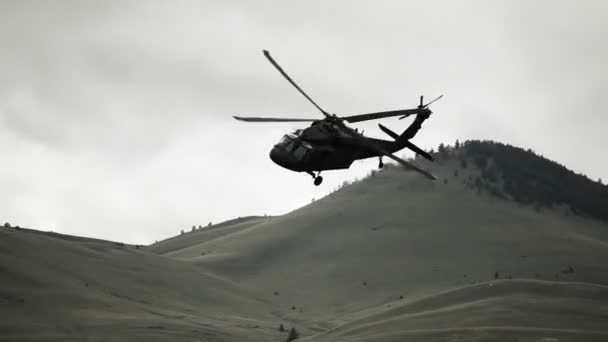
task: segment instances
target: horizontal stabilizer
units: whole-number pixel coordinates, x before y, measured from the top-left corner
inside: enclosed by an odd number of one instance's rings
[[[392,137],[393,139],[397,140],[401,137],[400,136],[386,127],[381,124],[378,124],[379,128],[388,135]]]
[[[390,136],[397,141],[398,144],[402,144],[402,146],[408,148],[418,154],[429,160],[433,161],[434,160],[432,156],[428,153],[412,143],[408,140],[406,140],[402,137],[397,134],[381,124],[378,124],[379,128],[388,135]]]
[[[434,160],[432,156],[427,152],[423,150],[409,141],[404,141],[403,143],[405,146],[419,155],[420,155],[427,159],[432,161]]]

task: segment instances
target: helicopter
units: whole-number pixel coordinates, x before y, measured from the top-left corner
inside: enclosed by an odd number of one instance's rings
[[[443,97],[443,94],[424,105],[424,97],[420,95],[420,102],[417,108],[387,111],[339,117],[334,113],[330,114],[322,108],[310,97],[301,88],[281,67],[273,58],[267,50],[263,50],[264,56],[281,74],[288,81],[314,106],[325,116],[321,119],[265,117],[252,117],[232,116],[238,120],[248,122],[311,122],[310,126],[304,129],[298,129],[291,133],[285,134],[275,146],[270,150],[270,159],[276,164],[291,171],[300,172],[305,172],[312,176],[316,186],[320,185],[323,180],[320,172],[328,170],[348,169],[354,161],[375,157],[379,158],[378,168],[383,168],[383,156],[392,159],[407,169],[415,171],[432,180],[438,179],[430,173],[394,155],[397,151],[406,148],[429,160],[433,160],[432,155],[415,145],[410,141],[420,129],[423,122],[429,118],[432,112],[429,108],[431,104]],[[377,124],[381,130],[394,140],[386,140],[366,137],[356,129],[348,127],[344,122],[353,123],[397,116],[403,119],[412,115],[416,115],[414,120],[402,134],[397,134],[381,124]]]

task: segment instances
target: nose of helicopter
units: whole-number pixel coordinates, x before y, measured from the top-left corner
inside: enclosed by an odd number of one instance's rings
[[[297,162],[293,157],[283,146],[279,145],[275,145],[271,150],[269,154],[271,160],[276,164],[288,170],[297,171],[299,166]]]
[[[271,150],[269,155],[271,160],[276,164],[280,166],[283,166],[284,162],[284,158],[282,158],[282,151],[278,146],[274,146]]]

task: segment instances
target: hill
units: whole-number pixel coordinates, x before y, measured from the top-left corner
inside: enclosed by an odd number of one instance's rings
[[[231,341],[242,339],[256,341],[266,341],[273,336],[279,336],[272,316],[268,305],[234,283],[211,274],[191,264],[156,255],[131,246],[100,240],[64,238],[65,236],[52,236],[31,231],[1,228],[0,233],[0,271],[2,275],[0,291],[0,341],[72,341],[95,340],[128,341],[190,341],[196,339],[219,341]]]
[[[468,141],[457,157],[462,161],[471,160],[481,171],[481,177],[485,182],[487,188],[492,192],[501,192],[520,203],[531,204],[546,208],[562,205],[566,205],[575,213],[584,215],[608,222],[608,211],[605,207],[608,203],[608,186],[603,185],[601,181],[594,181],[581,174],[575,173],[564,166],[535,153],[531,150],[526,150],[512,146],[494,142]]]
[[[500,280],[491,282],[460,287],[419,299],[408,301],[393,308],[349,323],[315,337],[316,341],[405,341],[470,340],[545,341],[566,340],[605,341],[608,337],[605,325],[608,315],[605,309],[597,304],[605,302],[608,294],[608,287],[590,284],[565,282],[560,283],[531,280]]]
[[[182,250],[190,246],[210,241],[226,235],[231,234],[258,224],[272,219],[272,217],[264,216],[250,216],[229,220],[221,223],[184,233],[156,243],[148,247],[149,250],[159,254],[167,254],[173,251]]]
[[[458,148],[443,146],[435,155],[437,161],[431,167],[441,181],[429,182],[398,167],[390,166],[309,205],[287,214],[209,241],[195,242],[182,249],[173,249],[168,256],[193,263],[260,293],[262,297],[286,311],[286,317],[296,324],[309,326],[305,333],[312,334],[364,317],[380,307],[393,306],[396,299],[415,300],[438,292],[500,279],[530,279],[539,281],[608,284],[608,265],[599,261],[608,258],[608,228],[597,211],[584,211],[575,186],[563,189],[562,196],[552,202],[542,201],[550,196],[544,193],[544,187],[529,187],[526,178],[511,177],[518,168],[504,169],[502,159],[515,163],[521,150],[533,161],[541,158],[532,153],[493,142],[468,142]],[[561,169],[555,162],[538,171],[529,170],[538,182],[544,173],[551,177],[552,168]],[[569,171],[560,175],[564,184],[577,175]],[[601,195],[607,190],[603,185],[587,180]],[[519,196],[510,189],[529,190],[527,198]],[[431,165],[422,160],[416,160],[423,168]],[[483,154],[484,148],[494,150],[494,154]],[[530,169],[527,161],[520,169]]]
[[[116,340],[240,340],[281,341],[287,336],[277,326],[296,327],[304,340],[335,341],[376,341],[497,340],[538,341],[544,339],[604,341],[608,338],[608,289],[608,226],[600,209],[607,188],[528,151],[492,142],[468,142],[457,147],[441,146],[432,165],[421,159],[414,160],[422,167],[430,167],[441,180],[432,182],[392,164],[309,205],[279,217],[246,217],[190,232],[141,248],[102,241],[69,239],[10,229],[0,229],[0,270],[9,277],[0,291],[4,321],[0,323],[1,335],[13,340],[82,340],[93,336]],[[580,197],[582,187],[591,195],[592,200]],[[561,185],[558,193],[546,184]]]

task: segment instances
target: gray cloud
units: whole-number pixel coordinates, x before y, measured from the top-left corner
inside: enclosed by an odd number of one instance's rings
[[[432,147],[458,139],[487,138],[531,148],[593,178],[608,178],[608,164],[604,149],[605,107],[608,49],[606,45],[605,2],[536,1],[484,1],[378,2],[350,1],[286,3],[273,1],[170,2],[21,1],[0,3],[0,149],[5,167],[0,172],[2,218],[13,222],[72,233],[146,243],[174,233],[189,226],[248,214],[283,213],[321,196],[343,181],[364,175],[376,162],[358,162],[351,170],[328,173],[323,188],[312,188],[309,177],[288,172],[272,164],[267,157],[270,146],[285,132],[298,127],[292,124],[248,125],[233,121],[232,115],[318,116],[314,109],[291,88],[262,57],[261,49],[270,49],[275,57],[324,108],[343,115],[414,106],[420,93],[430,97],[443,93],[447,96],[433,107],[436,113],[416,139],[421,146]],[[375,123],[357,124],[369,134],[380,136]],[[408,124],[392,118],[385,123],[399,130]]]

